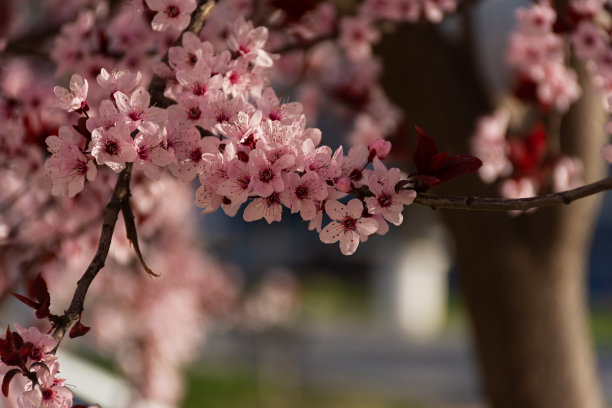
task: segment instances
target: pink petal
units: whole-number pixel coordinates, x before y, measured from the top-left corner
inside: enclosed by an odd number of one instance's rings
[[[361,218],[363,211],[363,205],[362,201],[356,198],[349,201],[346,206],[347,212],[349,216],[355,219],[357,219]]]
[[[323,243],[327,243],[329,244],[337,242],[344,231],[343,227],[340,223],[336,222],[330,222],[320,233],[320,239]]]
[[[353,254],[356,250],[359,244],[359,234],[354,231],[345,231],[340,238],[340,249],[343,255],[349,255]]]
[[[328,215],[332,220],[339,221],[343,220],[347,214],[346,206],[334,200],[330,200],[325,203],[325,210]]]

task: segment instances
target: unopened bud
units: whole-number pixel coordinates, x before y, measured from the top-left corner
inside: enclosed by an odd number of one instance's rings
[[[376,140],[372,142],[369,146],[370,154],[369,156],[372,160],[375,154],[379,159],[383,160],[389,153],[391,149],[391,142],[388,141],[381,138],[377,138]]]

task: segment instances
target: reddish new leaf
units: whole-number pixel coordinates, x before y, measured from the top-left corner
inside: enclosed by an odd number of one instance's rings
[[[46,282],[39,273],[29,289],[29,293],[30,297],[26,297],[13,292],[12,293],[17,299],[36,310],[36,317],[41,319],[52,316],[49,309],[50,305],[50,297]]]
[[[79,317],[79,321],[76,322],[71,329],[69,333],[69,338],[74,338],[82,336],[86,334],[90,329],[90,327],[88,327],[82,324]]]
[[[413,158],[417,171],[418,172],[411,174],[410,180],[414,182],[414,189],[418,191],[425,191],[430,188],[441,183],[461,175],[474,173],[481,167],[482,161],[476,157],[464,155],[451,156],[446,152],[439,152],[435,141],[430,137],[421,129],[416,127],[418,138],[417,146]]]
[[[2,383],[2,392],[6,398],[7,397],[8,397],[9,390],[9,386],[11,381],[16,374],[21,372],[21,370],[19,369],[12,369],[7,372],[4,376]]]

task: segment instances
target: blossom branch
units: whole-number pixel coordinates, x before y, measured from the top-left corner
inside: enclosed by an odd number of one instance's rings
[[[120,173],[110,201],[106,206],[104,220],[96,254],[84,274],[79,280],[69,308],[63,314],[53,319],[54,329],[53,336],[58,342],[58,346],[68,329],[79,319],[84,307],[85,298],[90,285],[104,265],[108,255],[112,238],[119,212],[123,213],[127,236],[133,246],[140,263],[150,275],[155,275],[146,265],[140,252],[134,219],[134,215],[129,201],[130,195],[130,186],[132,163],[126,163],[126,167]],[[208,0],[199,6],[191,20],[187,30],[196,33],[200,32],[210,15],[216,3],[214,0]],[[161,79],[156,76],[149,87],[149,91],[151,95],[151,103],[160,105],[164,103],[163,96],[163,88],[154,92],[155,88],[158,83],[155,79]],[[163,59],[167,61],[167,52]]]
[[[83,276],[79,280],[70,305],[63,315],[56,318],[54,322],[55,328],[53,336],[59,343],[72,324],[77,321],[83,310],[84,301],[89,287],[93,280],[104,265],[110,248],[111,241],[118,215],[125,203],[129,198],[129,185],[131,177],[132,163],[127,163],[126,167],[119,175],[112,197],[106,207],[103,225],[97,250],[95,255]]]
[[[612,190],[612,177],[601,180],[575,189],[533,197],[516,199],[487,198],[477,197],[442,197],[426,194],[419,193],[415,199],[414,203],[429,207],[434,210],[439,209],[472,210],[500,210],[504,211],[513,210],[525,210],[561,204],[569,204],[575,200],[590,196],[608,190]]]

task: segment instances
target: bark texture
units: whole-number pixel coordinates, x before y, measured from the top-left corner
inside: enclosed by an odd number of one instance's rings
[[[476,352],[481,370],[483,391],[491,407],[555,408],[602,407],[602,401],[587,324],[587,307],[585,285],[587,256],[600,201],[599,197],[591,197],[569,205],[541,209],[534,213],[512,217],[500,212],[438,211],[454,238],[461,285],[470,315]],[[452,154],[468,153],[467,140],[475,128],[475,117],[489,111],[489,103],[465,43],[452,44],[429,25],[403,26],[395,35],[387,35],[377,51],[384,59],[385,72],[384,81],[387,92],[404,111],[409,125],[418,125],[437,141],[441,151],[448,151]],[[591,92],[588,81],[582,80],[584,95],[563,120],[561,146],[565,153],[582,158],[585,164],[585,183],[604,177],[605,165],[598,152],[605,142],[602,127],[604,117],[600,99]],[[497,195],[496,186],[484,186],[475,175],[434,190],[442,194]]]

